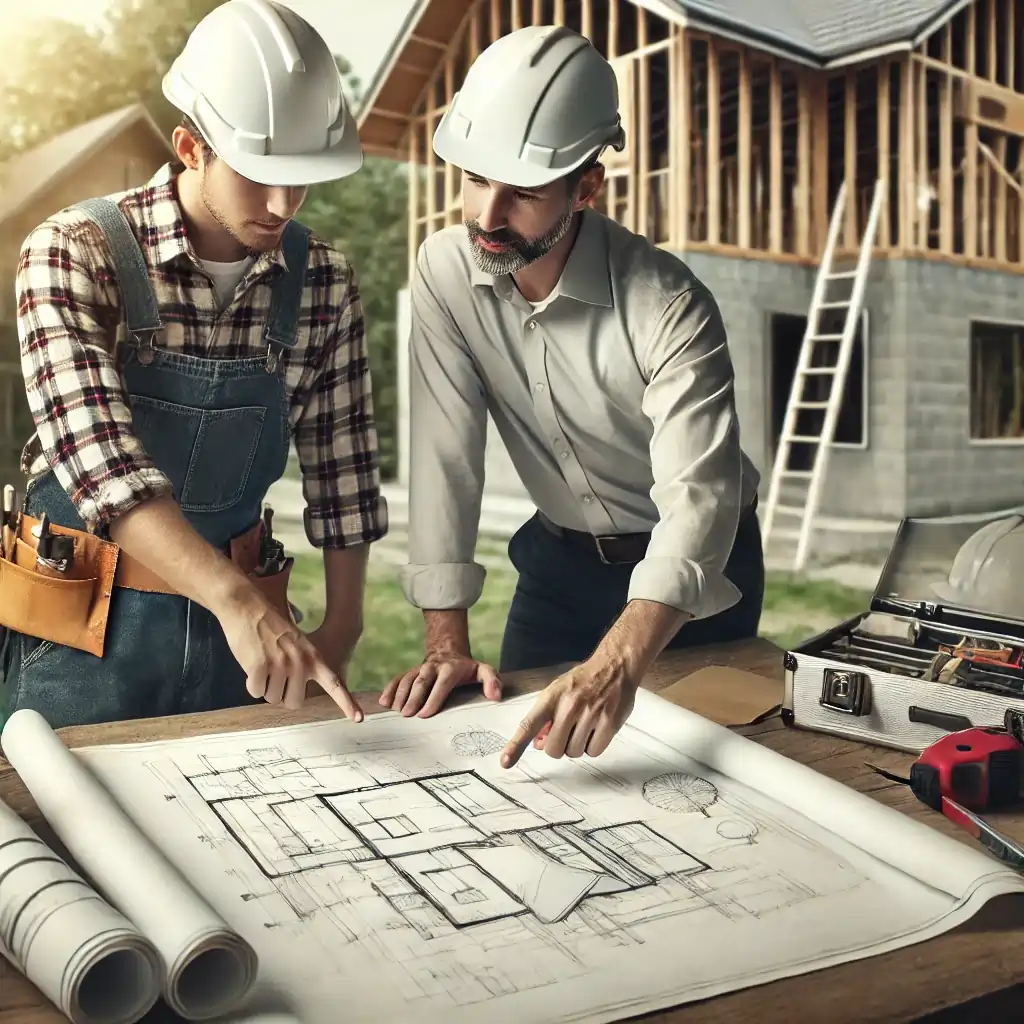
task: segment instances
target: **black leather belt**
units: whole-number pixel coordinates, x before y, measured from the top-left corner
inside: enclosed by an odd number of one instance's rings
[[[555,523],[538,510],[536,517],[546,530],[558,538],[592,553],[596,552],[602,562],[609,564],[630,564],[640,562],[645,556],[651,537],[650,532],[595,535],[588,532],[563,527]],[[743,514],[742,519],[756,512],[758,502],[756,495],[750,508]]]
[[[607,564],[625,564],[639,562],[644,558],[651,536],[650,532],[603,535],[595,535],[588,532],[562,527],[548,519],[542,512],[538,511],[537,518],[548,532],[574,546],[580,547],[592,553],[596,551],[601,561]]]

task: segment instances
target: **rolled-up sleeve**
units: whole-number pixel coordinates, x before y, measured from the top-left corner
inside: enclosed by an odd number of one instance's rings
[[[409,563],[402,569],[401,582],[406,599],[417,608],[436,610],[470,608],[482,594],[486,570],[474,560],[482,498],[487,417],[486,393],[468,346],[439,293],[426,242],[418,252],[416,273],[410,287],[411,331],[409,346],[410,372],[410,438]]]
[[[628,599],[646,599],[679,609],[698,619],[712,616],[738,603],[741,593],[723,574],[738,528],[742,504],[742,457],[734,391],[734,372],[728,348],[726,330],[716,302],[707,290],[697,285],[670,301],[648,338],[644,361],[648,382],[641,407],[654,426],[650,446],[654,484],[650,494],[660,513],[645,557],[632,571]]]

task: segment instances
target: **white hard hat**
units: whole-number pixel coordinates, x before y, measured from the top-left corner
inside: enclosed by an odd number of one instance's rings
[[[356,124],[343,95],[341,73],[326,42],[305,20],[284,5],[270,0],[227,0],[199,22],[162,82],[165,98],[192,119],[214,152],[241,176],[265,185],[302,186],[342,178],[360,169],[363,155]]]
[[[443,161],[490,180],[522,188],[538,188],[575,170],[607,146],[622,150],[626,144],[618,109],[618,88],[613,68],[585,37],[562,26],[531,26],[500,37],[476,58],[432,137],[434,151]]]
[[[940,600],[966,608],[1004,617],[1024,618],[1024,516],[1014,515],[985,524],[970,536],[959,549],[951,567],[948,582],[933,583],[933,589]]]

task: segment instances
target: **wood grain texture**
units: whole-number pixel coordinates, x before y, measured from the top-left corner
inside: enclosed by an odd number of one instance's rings
[[[1004,897],[985,907],[970,923],[935,939],[895,952],[783,980],[636,1019],[664,1024],[787,1024],[796,1020],[850,1024],[911,1022],[937,1012],[942,1022],[1017,1018],[1022,995],[1012,990],[1024,972],[1024,901]],[[913,757],[895,751],[786,727],[777,718],[737,730],[758,742],[967,843],[975,842],[942,816],[920,804],[908,789],[883,779],[866,766],[866,760],[898,773],[907,771]],[[149,741],[279,726],[340,717],[340,712],[327,697],[310,700],[301,712],[285,712],[266,705],[204,714],[66,729],[59,732],[67,746]],[[655,691],[707,665],[725,665],[782,680],[782,651],[761,639],[734,644],[667,653],[654,665],[643,686]],[[0,1024],[57,1024],[64,1019],[24,978],[0,960]],[[53,838],[11,766],[0,757],[0,797],[50,842]],[[559,668],[510,674],[502,680],[508,696],[538,691],[559,673]],[[1024,842],[1024,813],[991,816],[1005,832]],[[360,703],[367,715],[380,711],[375,694],[359,694]],[[176,1019],[161,1006],[145,1019],[152,1024]],[[455,703],[481,699],[475,689],[456,695]]]

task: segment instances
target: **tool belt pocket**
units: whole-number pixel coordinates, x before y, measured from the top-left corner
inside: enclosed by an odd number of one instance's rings
[[[38,521],[23,515],[17,531],[4,529],[3,556],[0,560],[0,625],[11,631],[103,657],[110,601],[118,552],[117,546],[91,535],[54,526],[47,527],[52,535],[73,538],[74,552],[63,572],[37,559],[37,542],[31,531]]]

